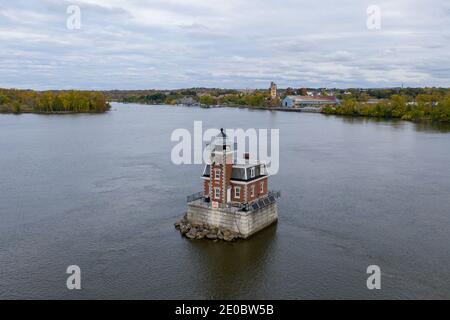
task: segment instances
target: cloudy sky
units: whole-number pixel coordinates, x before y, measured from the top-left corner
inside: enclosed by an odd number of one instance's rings
[[[0,87],[43,89],[127,89],[203,87],[240,88],[266,88],[273,79],[282,87],[376,87],[399,86],[450,86],[450,0],[342,0],[338,1],[324,0],[307,1],[295,0],[87,0],[74,1],[54,0],[0,0]],[[369,5],[377,5],[381,10],[381,29],[368,28],[366,20],[377,17],[366,13]],[[67,28],[67,20],[74,22],[67,10],[70,5],[78,5],[81,13],[81,29]]]

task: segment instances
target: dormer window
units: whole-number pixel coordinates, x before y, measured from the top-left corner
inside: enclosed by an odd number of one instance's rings
[[[255,172],[255,167],[251,167],[253,168],[250,168],[250,178],[254,178],[256,173]]]
[[[261,165],[260,167],[260,171],[261,175],[265,175],[266,173],[266,169],[265,165]]]

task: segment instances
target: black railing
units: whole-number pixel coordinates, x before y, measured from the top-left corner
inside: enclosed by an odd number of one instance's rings
[[[199,199],[202,199],[203,197],[203,192],[199,192],[195,193],[191,195],[187,196],[187,203],[195,201]]]
[[[276,190],[272,190],[268,192],[268,196],[270,197],[271,196],[275,197],[276,199],[281,197],[281,191],[278,190],[274,191]]]
[[[260,199],[259,199],[254,202],[249,206],[249,210],[256,210],[261,209],[270,205],[276,202],[276,199],[281,197],[281,191],[269,191],[268,196],[264,198]]]
[[[240,209],[245,211],[254,210],[260,209],[270,205],[275,202],[277,201],[275,200],[281,197],[281,191],[269,191],[267,197],[265,197],[261,199],[259,199],[254,202],[250,204],[243,204],[233,205],[229,204],[229,208],[234,207],[236,207]],[[203,192],[198,192],[191,195],[187,196],[187,203],[189,203],[204,198]]]

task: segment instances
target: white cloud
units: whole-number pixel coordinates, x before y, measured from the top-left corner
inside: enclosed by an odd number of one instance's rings
[[[169,88],[198,86],[219,87],[260,87],[273,80],[284,86],[397,86],[401,84],[416,86],[448,86],[450,78],[449,65],[450,9],[445,0],[421,1],[417,0],[377,1],[382,11],[382,30],[370,30],[366,28],[366,9],[373,1],[344,0],[337,3],[330,0],[320,1],[276,0],[157,0],[153,1],[121,0],[95,0],[61,1],[56,0],[14,1],[0,0],[0,87],[28,87],[36,89],[61,88],[91,88],[98,89],[121,88]],[[79,4],[82,14],[82,29],[69,31],[66,26],[68,4]]]

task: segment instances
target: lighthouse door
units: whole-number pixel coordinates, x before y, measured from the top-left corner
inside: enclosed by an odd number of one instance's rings
[[[231,201],[231,188],[230,186],[227,190],[227,203],[230,203]]]

